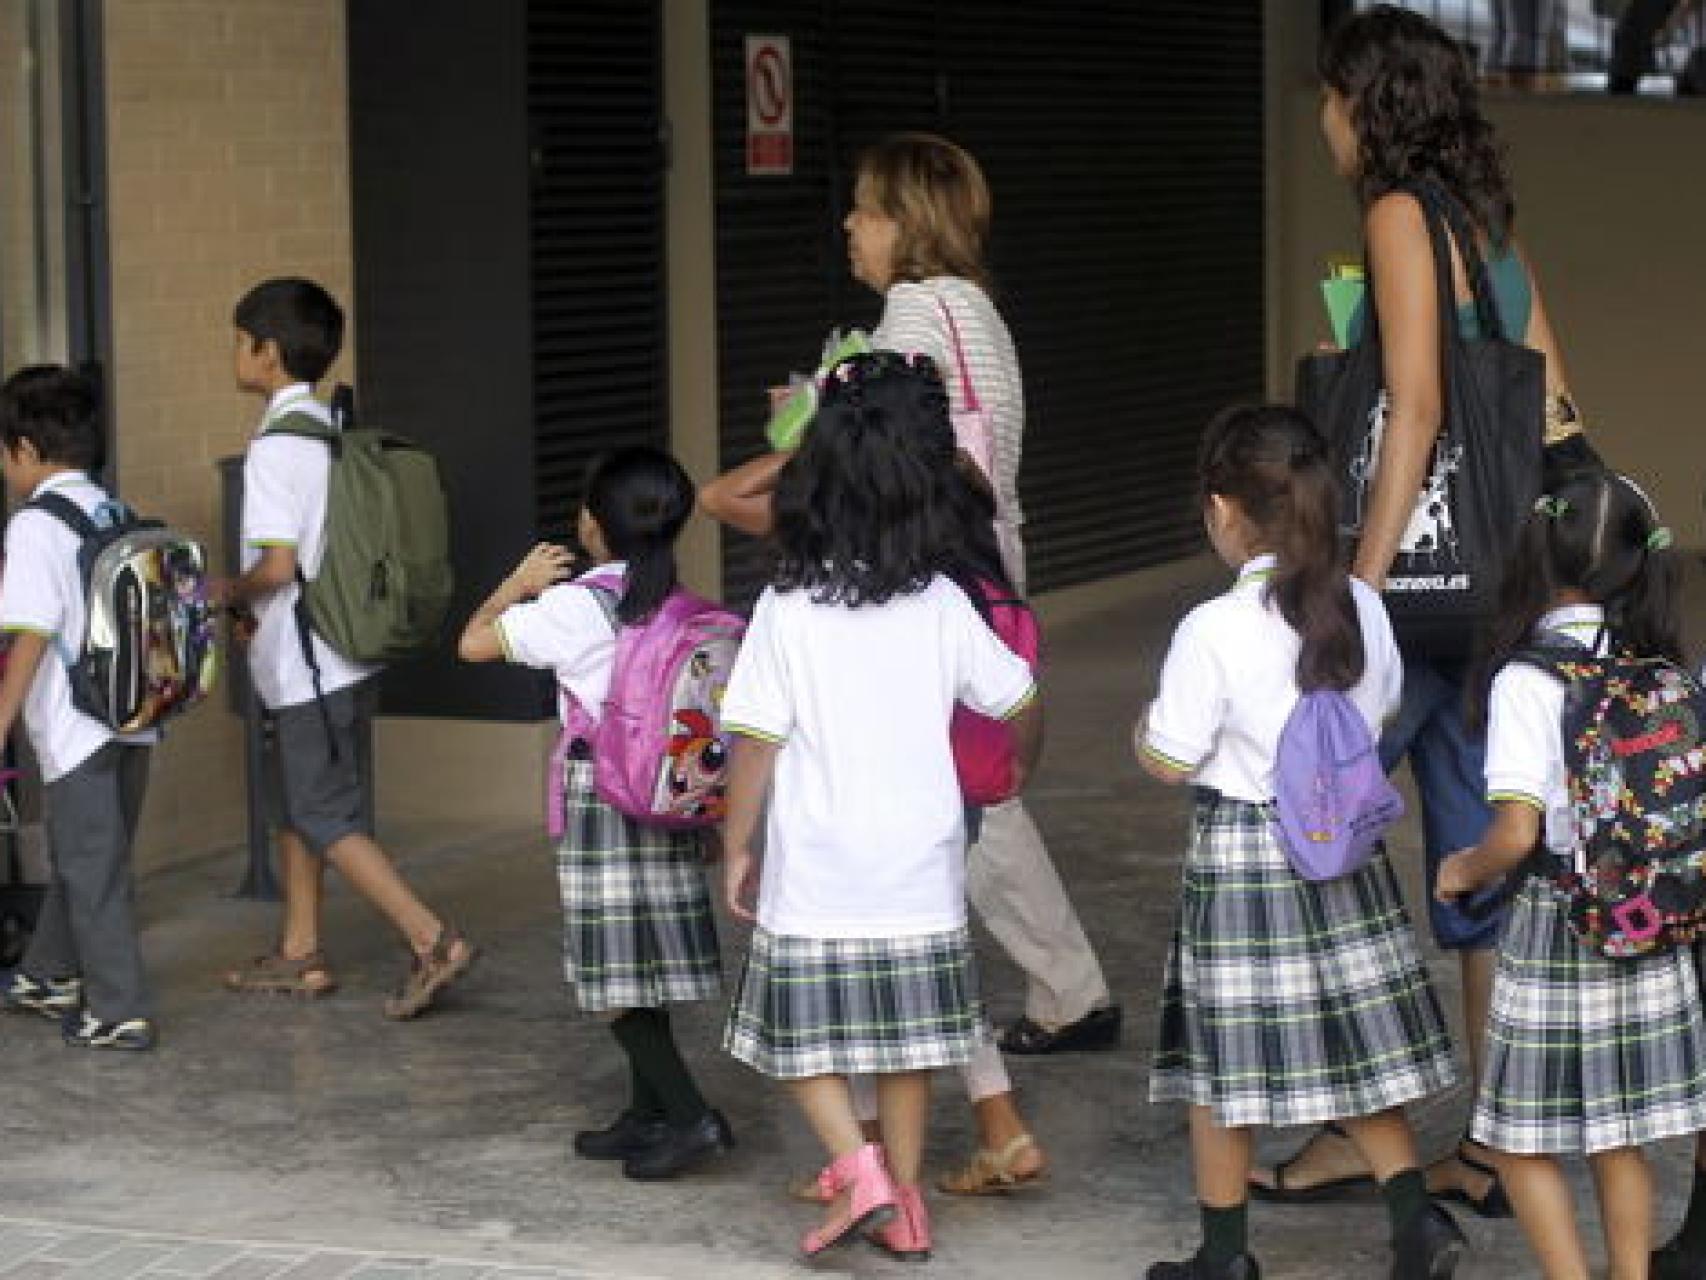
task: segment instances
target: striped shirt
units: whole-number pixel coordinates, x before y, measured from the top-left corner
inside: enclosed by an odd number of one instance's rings
[[[1023,388],[1017,354],[1007,326],[985,291],[970,280],[952,277],[934,277],[924,281],[895,283],[886,293],[883,313],[872,340],[878,349],[927,354],[936,363],[948,387],[953,412],[965,410],[967,398],[954,353],[953,341],[941,308],[946,306],[956,324],[974,390],[983,408],[991,412],[995,447],[997,522],[1016,532],[1024,521],[1016,484],[1021,461],[1024,420]]]

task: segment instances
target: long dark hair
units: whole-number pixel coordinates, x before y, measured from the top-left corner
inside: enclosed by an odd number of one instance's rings
[[[617,449],[592,461],[586,478],[584,506],[598,524],[610,552],[627,563],[626,586],[617,610],[618,620],[627,626],[649,618],[678,585],[675,542],[693,510],[696,493],[691,479],[675,459],[659,449],[642,446]]]
[[[1274,552],[1277,564],[1266,594],[1301,640],[1295,680],[1300,690],[1349,689],[1361,679],[1366,662],[1359,617],[1348,578],[1340,562],[1337,538],[1338,491],[1325,441],[1305,416],[1288,406],[1228,408],[1209,424],[1200,447],[1199,472],[1202,501],[1215,494],[1234,502],[1267,550]]]
[[[1647,495],[1630,478],[1606,469],[1595,468],[1574,472],[1541,498],[1526,520],[1504,570],[1498,610],[1489,632],[1475,689],[1477,714],[1483,714],[1492,678],[1515,653],[1532,640],[1535,627],[1564,591],[1578,591],[1603,608],[1611,649],[1637,656],[1683,661],[1680,613],[1680,565]]]
[[[1365,207],[1392,190],[1432,179],[1463,205],[1480,231],[1497,245],[1507,241],[1516,216],[1510,181],[1493,126],[1483,113],[1473,67],[1464,48],[1428,19],[1393,5],[1381,5],[1347,15],[1331,32],[1320,51],[1319,72],[1323,81],[1346,99],[1359,142],[1360,160],[1356,181],[1358,198]]]
[[[813,425],[797,455],[782,469],[774,496],[776,559],[772,584],[780,591],[809,590],[817,601],[858,607],[918,591],[953,564],[963,522],[951,488],[956,448],[944,388],[933,363],[926,356],[879,352],[847,360],[827,380]]]

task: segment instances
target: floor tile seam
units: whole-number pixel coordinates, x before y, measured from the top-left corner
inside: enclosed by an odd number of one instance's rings
[[[255,1251],[274,1253],[290,1250],[291,1246],[276,1242],[235,1237],[213,1237],[72,1222],[0,1215],[0,1230],[19,1229],[54,1232],[63,1238],[73,1234],[111,1235],[120,1239],[116,1243],[157,1241],[174,1245],[193,1244],[221,1245],[249,1253]],[[417,1255],[430,1265],[451,1264],[482,1267],[481,1276],[491,1275],[499,1279],[514,1272],[549,1273],[573,1278],[584,1273],[572,1270],[446,1254],[432,1253]],[[361,1259],[363,1266],[374,1260],[398,1257],[408,1251],[393,1248],[384,1250],[341,1246],[314,1246],[292,1261],[291,1266],[319,1255]],[[9,1263],[30,1260],[45,1250],[64,1241],[58,1238]],[[243,1260],[241,1255],[226,1262]],[[153,1262],[141,1275],[158,1264]],[[162,1271],[155,1274],[178,1274]]]

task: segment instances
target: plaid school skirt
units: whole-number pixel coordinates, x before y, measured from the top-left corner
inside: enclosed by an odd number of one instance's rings
[[[654,1007],[716,997],[721,990],[721,964],[699,833],[641,826],[601,800],[594,789],[591,761],[565,761],[565,833],[557,848],[557,871],[564,916],[565,973],[583,1009],[590,1012]]]
[[[949,932],[893,938],[817,939],[776,934],[756,928],[737,994],[726,1023],[723,1046],[730,1054],[764,1074],[785,1080],[830,1075],[868,1075],[948,1067],[965,1063],[984,1040],[983,1021],[969,930],[963,927]]]
[[[1384,852],[1347,878],[1313,883],[1294,873],[1266,808],[1200,792],[1184,869],[1180,916],[1171,946],[1162,1000],[1161,1030],[1150,1083],[1150,1099],[1209,1107],[1220,1126],[1289,1126],[1371,1114],[1447,1089],[1456,1074],[1442,1012],[1418,951],[1412,926]]]
[[[1590,1153],[1640,1145],[1706,1128],[1706,1038],[1694,952],[1689,947],[1635,959],[1608,959],[1584,948],[1567,926],[1563,895],[1546,880],[1531,878],[1517,895],[1499,950],[1488,1031],[1487,1064],[1473,1115],[1472,1137],[1493,1149],[1516,1154]]]

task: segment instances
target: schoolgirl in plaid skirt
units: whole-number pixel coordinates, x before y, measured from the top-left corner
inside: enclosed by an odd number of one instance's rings
[[[673,1177],[727,1151],[733,1140],[726,1121],[703,1097],[677,1046],[667,1006],[716,998],[720,992],[720,957],[705,870],[706,850],[702,833],[643,826],[606,803],[595,790],[589,733],[608,695],[619,629],[643,621],[677,588],[674,542],[694,507],[692,482],[671,456],[650,448],[630,448],[604,456],[590,469],[577,533],[597,567],[571,582],[569,552],[550,543],[537,546],[471,618],[461,639],[460,654],[469,661],[504,660],[553,672],[560,689],[566,731],[552,762],[550,824],[557,839],[556,866],[563,907],[565,973],[583,1009],[605,1017],[630,1066],[630,1102],[610,1124],[576,1133],[573,1148],[582,1158],[621,1161],[627,1176],[645,1181]]]
[[[1569,793],[1564,740],[1565,684],[1540,668],[1508,659],[1541,634],[1550,643],[1680,661],[1681,645],[1676,623],[1677,565],[1648,498],[1626,477],[1598,469],[1560,481],[1535,507],[1510,562],[1489,665],[1487,783],[1495,817],[1480,844],[1447,860],[1438,883],[1442,897],[1459,897],[1514,873],[1520,878],[1495,973],[1485,1072],[1474,1111],[1473,1138],[1504,1155],[1500,1166],[1519,1217],[1547,1275],[1586,1275],[1588,1266],[1570,1192],[1556,1160],[1567,1153],[1586,1156],[1598,1190],[1612,1275],[1696,1276],[1706,1274],[1706,1211],[1697,1192],[1682,1234],[1651,1258],[1652,1185],[1642,1148],[1653,1141],[1706,1131],[1706,1031],[1693,949],[1679,948],[1635,958],[1609,958],[1583,946],[1567,924],[1568,900],[1552,873],[1575,862],[1578,841]]]
[[[1252,1127],[1340,1121],[1376,1173],[1390,1212],[1394,1277],[1449,1277],[1465,1245],[1455,1222],[1428,1199],[1403,1105],[1446,1088],[1454,1079],[1451,1046],[1394,877],[1383,852],[1337,880],[1307,880],[1294,870],[1278,831],[1272,804],[1278,739],[1303,690],[1343,690],[1374,734],[1400,701],[1401,664],[1379,596],[1339,568],[1336,543],[1336,493],[1324,440],[1291,408],[1230,409],[1209,425],[1201,448],[1201,489],[1207,530],[1218,555],[1239,574],[1231,590],[1188,613],[1173,636],[1155,699],[1138,731],[1139,762],[1154,778],[1196,787],[1178,921],[1168,958],[1150,1100],[1187,1103],[1204,1240],[1191,1258],[1152,1265],[1149,1280],[1250,1280],[1260,1272],[1247,1246],[1246,1212]]]
[[[849,361],[828,378],[811,432],[779,478],[774,500],[777,563],[772,583],[759,600],[724,703],[724,723],[735,734],[725,852],[726,894],[732,913],[757,925],[724,1040],[734,1057],[787,1084],[831,1159],[818,1181],[831,1198],[826,1218],[802,1242],[810,1256],[870,1228],[891,1253],[915,1259],[929,1255],[930,1233],[919,1183],[930,1070],[966,1063],[983,1040],[983,1021],[966,921],[964,812],[948,735],[955,702],[1013,722],[1023,757],[1033,758],[1040,728],[1029,667],[997,638],[962,591],[942,571],[957,561],[956,451],[942,383],[928,358],[881,352]],[[848,1087],[849,1075],[876,1077],[882,1143],[867,1143]],[[760,866],[757,824],[766,792],[770,800]]]

